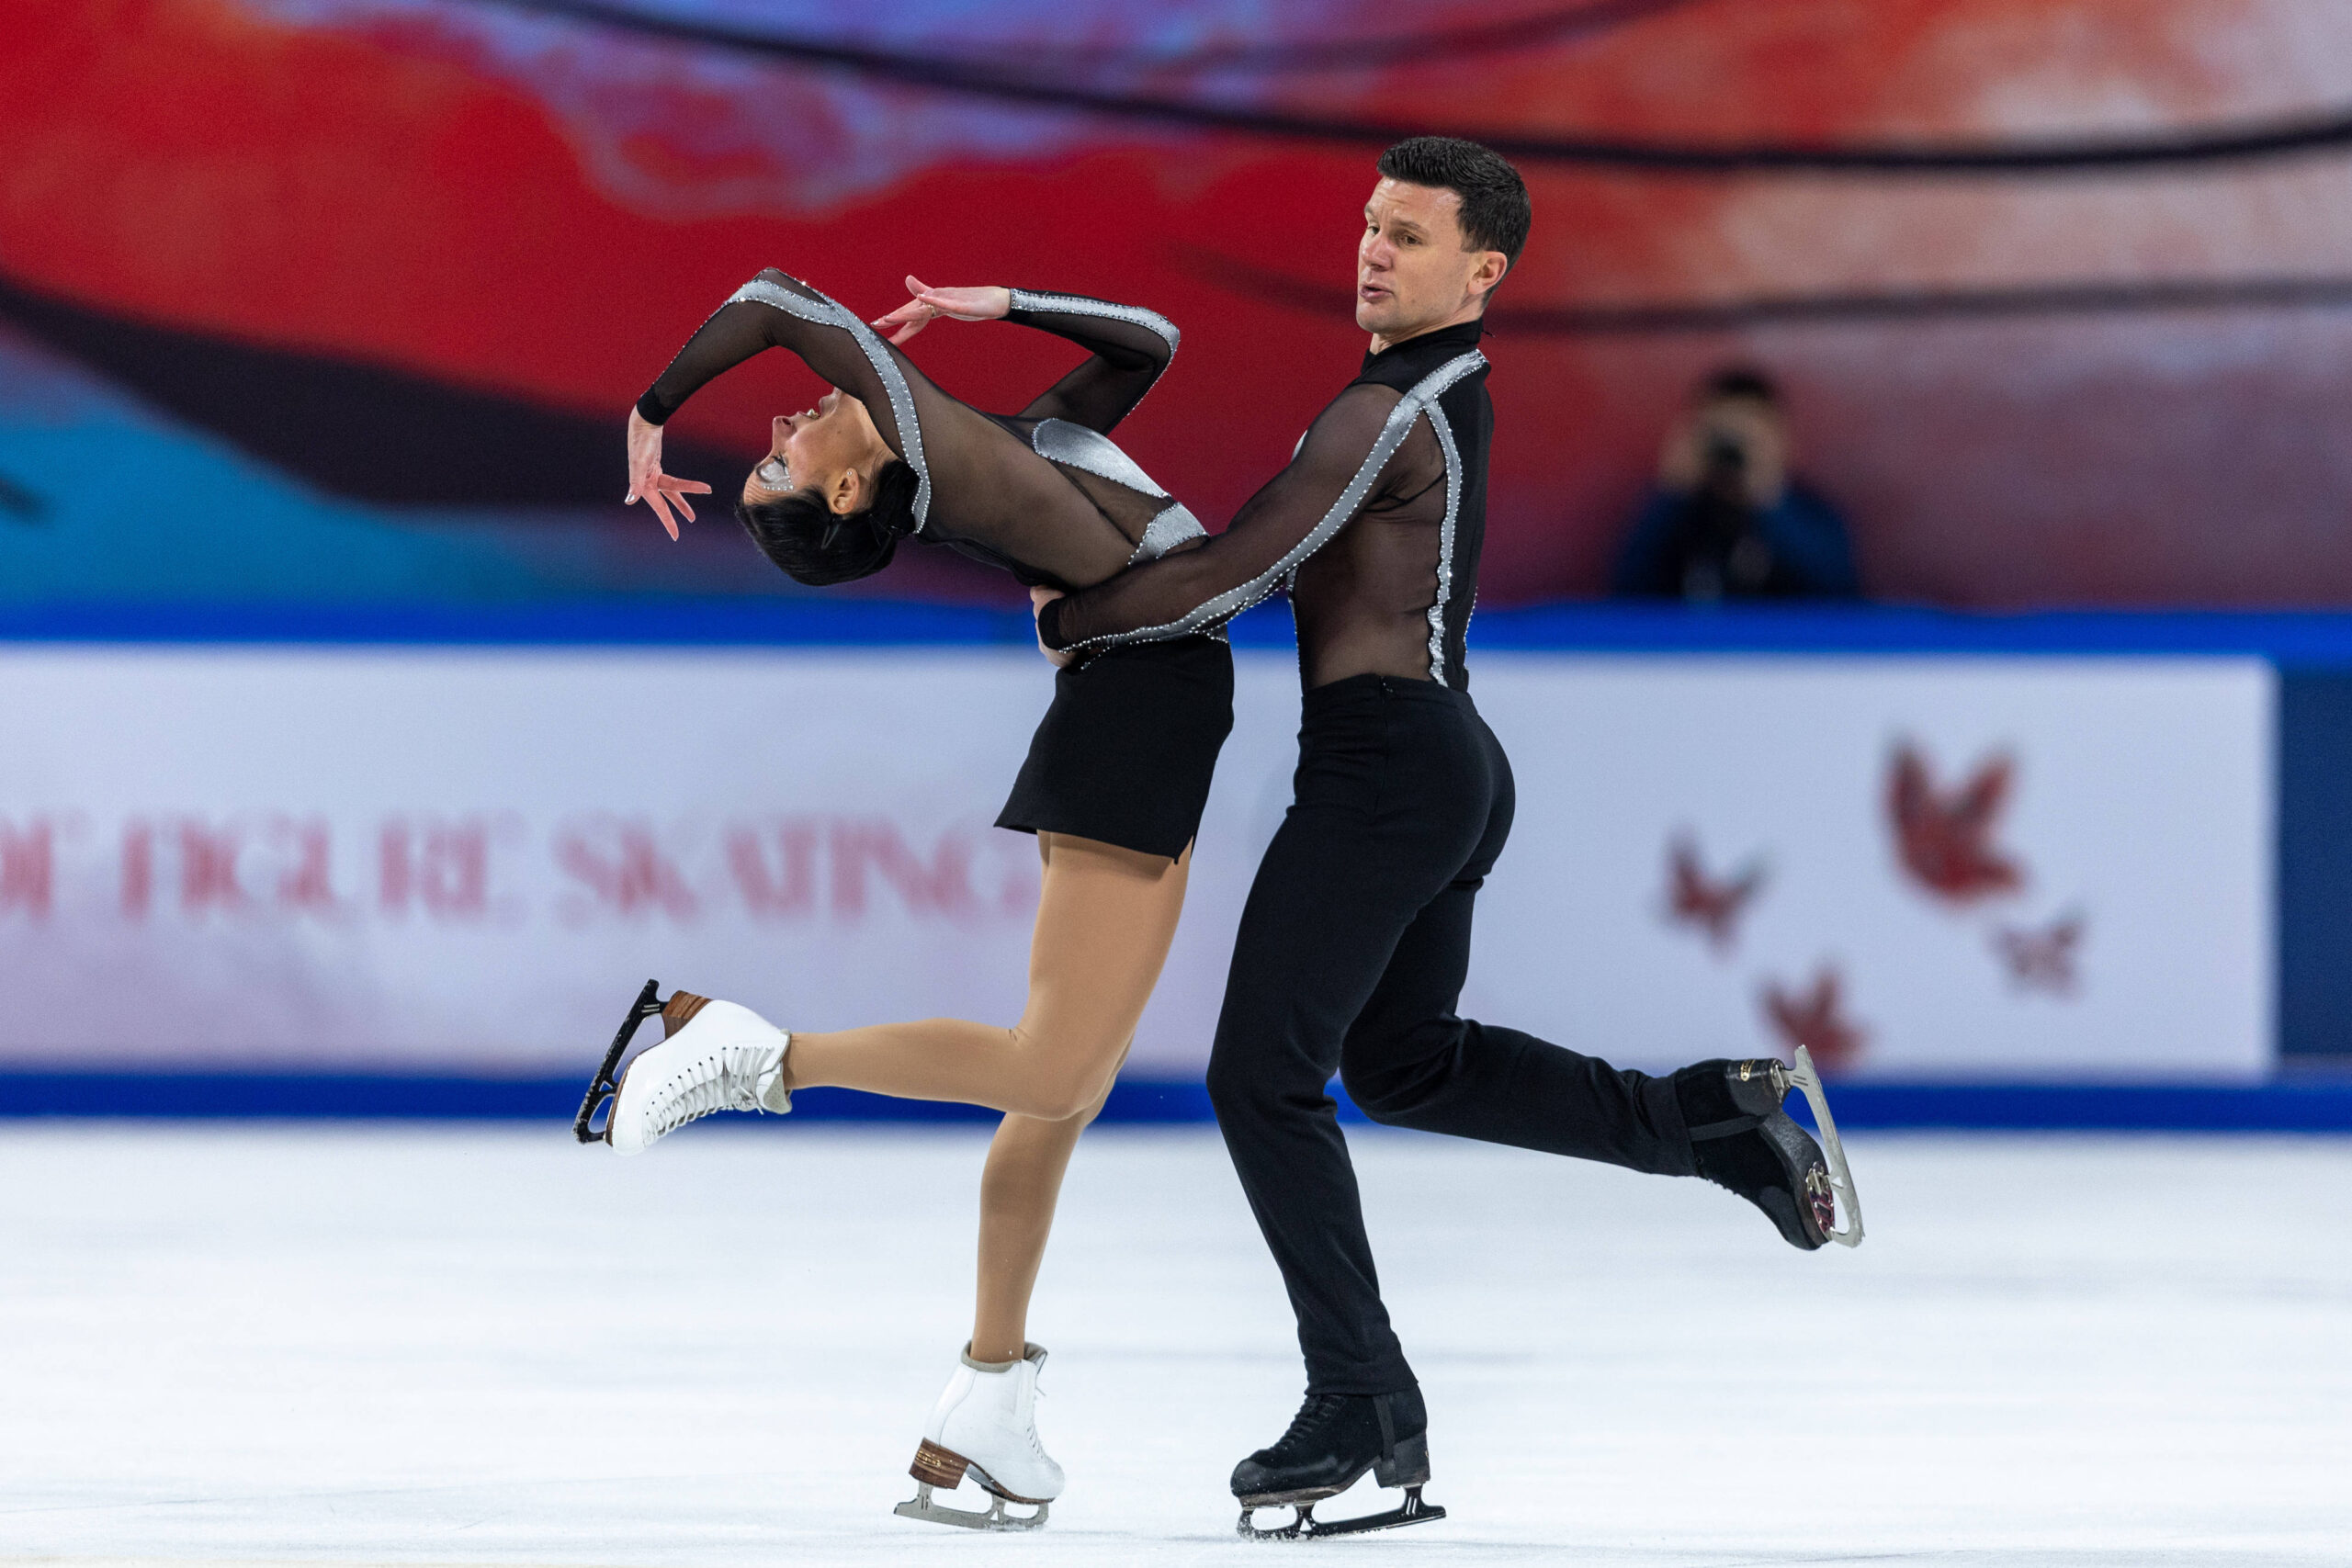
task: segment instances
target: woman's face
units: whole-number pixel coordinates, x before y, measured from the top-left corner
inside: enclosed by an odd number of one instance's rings
[[[812,409],[774,418],[770,453],[752,471],[742,491],[745,501],[753,502],[815,487],[822,491],[835,512],[847,513],[864,502],[865,469],[887,451],[862,402],[833,388]],[[845,472],[859,475],[859,483],[844,494],[839,480]]]

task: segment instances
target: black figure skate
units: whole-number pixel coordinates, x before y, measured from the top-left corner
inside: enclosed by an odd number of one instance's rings
[[[1309,1394],[1282,1440],[1241,1461],[1232,1476],[1232,1489],[1242,1506],[1238,1533],[1250,1540],[1311,1540],[1388,1529],[1444,1518],[1445,1508],[1422,1503],[1420,1493],[1430,1477],[1425,1407],[1418,1388],[1379,1395]],[[1403,1487],[1405,1502],[1394,1510],[1340,1521],[1315,1520],[1314,1503],[1346,1491],[1369,1470],[1382,1487]],[[1257,1508],[1293,1506],[1296,1517],[1286,1526],[1262,1530],[1252,1522]]]
[[[1805,1047],[1799,1045],[1793,1068],[1775,1060],[1709,1061],[1681,1068],[1672,1079],[1702,1176],[1751,1201],[1771,1218],[1785,1239],[1801,1249],[1815,1250],[1832,1241],[1859,1247],[1864,1234],[1858,1197],[1819,1077]],[[1804,1094],[1821,1133],[1819,1143],[1784,1112],[1782,1100],[1792,1087]],[[1845,1225],[1837,1224],[1842,1208]]]

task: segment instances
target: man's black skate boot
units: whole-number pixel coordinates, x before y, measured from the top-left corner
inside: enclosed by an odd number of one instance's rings
[[[1690,1065],[1675,1073],[1672,1079],[1701,1176],[1750,1201],[1770,1217],[1785,1239],[1804,1250],[1818,1249],[1829,1240],[1837,1221],[1829,1168],[1820,1145],[1781,1108],[1792,1081],[1789,1069],[1777,1060],[1711,1061]]]
[[[1240,1461],[1232,1476],[1232,1490],[1243,1506],[1238,1531],[1248,1540],[1308,1539],[1387,1529],[1444,1517],[1444,1508],[1421,1502],[1420,1492],[1430,1478],[1424,1404],[1417,1387],[1382,1395],[1308,1394],[1283,1439]],[[1387,1512],[1329,1523],[1312,1518],[1313,1504],[1349,1489],[1369,1470],[1382,1487],[1404,1487],[1406,1502]],[[1289,1525],[1272,1529],[1258,1529],[1251,1517],[1257,1507],[1295,1506],[1297,1517]]]

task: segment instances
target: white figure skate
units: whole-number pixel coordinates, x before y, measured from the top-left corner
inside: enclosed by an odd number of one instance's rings
[[[953,1526],[992,1530],[1032,1529],[1043,1525],[1064,1483],[1063,1471],[1045,1451],[1035,1425],[1036,1382],[1047,1354],[1042,1347],[1027,1344],[1022,1359],[1006,1365],[975,1362],[967,1346],[958,1369],[936,1403],[910,1472],[919,1483],[916,1497],[896,1506],[897,1515]],[[933,1501],[933,1487],[954,1490],[967,1474],[991,1496],[986,1513],[948,1507]],[[1006,1511],[1006,1502],[1035,1506],[1034,1514],[1018,1515]]]
[[[588,1092],[574,1125],[581,1142],[605,1141],[620,1155],[639,1155],[660,1138],[692,1121],[722,1111],[789,1112],[790,1094],[781,1084],[782,1068],[790,1036],[744,1007],[679,991],[663,1003],[657,1001],[657,984],[650,980],[634,1004]],[[666,1039],[632,1060],[616,1081],[611,1075],[639,1023],[658,1012],[663,1019]],[[596,1108],[609,1099],[610,1108],[604,1129],[590,1126]]]

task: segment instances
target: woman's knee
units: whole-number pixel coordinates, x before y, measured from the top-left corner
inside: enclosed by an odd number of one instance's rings
[[[1058,1048],[1054,1041],[1029,1042],[1037,1048],[1026,1053],[1029,1060],[1015,1098],[1021,1102],[1004,1108],[1042,1121],[1057,1122],[1091,1115],[1098,1111],[1117,1057],[1117,1046],[1102,1052],[1074,1043],[1069,1048]]]

